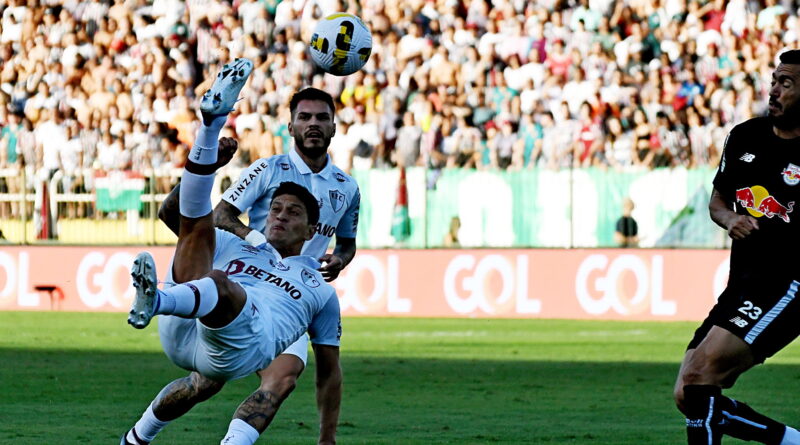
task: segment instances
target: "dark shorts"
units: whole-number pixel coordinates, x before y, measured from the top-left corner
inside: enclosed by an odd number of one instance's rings
[[[757,361],[762,362],[776,353],[794,340],[800,333],[800,295],[796,295],[800,286],[799,281],[783,280],[775,283],[757,287],[733,286],[729,285],[723,292],[705,320],[696,331],[687,349],[694,349],[699,345],[708,333],[712,326],[718,326],[729,331],[749,344]]]

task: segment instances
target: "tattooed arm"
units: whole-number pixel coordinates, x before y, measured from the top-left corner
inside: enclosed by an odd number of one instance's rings
[[[320,416],[320,428],[319,445],[332,445],[336,443],[335,438],[339,415],[342,392],[342,374],[339,359],[339,348],[333,346],[312,344],[316,361],[316,381],[317,403]]]

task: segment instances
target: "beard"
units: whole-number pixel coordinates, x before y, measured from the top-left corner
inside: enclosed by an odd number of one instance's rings
[[[318,158],[327,154],[327,151],[330,144],[330,138],[322,137],[323,143],[321,146],[307,147],[304,142],[304,138],[300,136],[294,137],[295,145],[299,152],[308,157],[313,159]]]
[[[771,113],[769,113],[772,123],[776,128],[783,130],[792,130],[800,127],[800,102],[796,102],[785,108],[782,108],[783,113],[776,116]]]

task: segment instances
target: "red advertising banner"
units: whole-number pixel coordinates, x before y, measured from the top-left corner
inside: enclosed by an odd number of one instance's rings
[[[361,250],[335,283],[344,316],[544,318],[627,320],[699,320],[704,318],[727,282],[729,256],[726,250],[678,250],[586,249],[582,250],[499,249],[495,250]],[[130,264],[141,248],[55,247],[4,247],[0,252],[0,310],[128,311],[133,294],[129,273]],[[148,248],[157,261],[159,277],[165,276],[173,247]],[[63,294],[41,290],[43,286],[57,286]]]

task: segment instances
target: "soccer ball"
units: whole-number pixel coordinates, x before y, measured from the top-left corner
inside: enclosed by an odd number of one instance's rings
[[[353,15],[344,13],[337,13],[324,18],[317,23],[310,41],[310,50],[311,56],[316,65],[326,72],[339,76],[345,76],[353,73],[362,68],[370,56],[372,47],[372,39],[371,32],[359,18]]]

